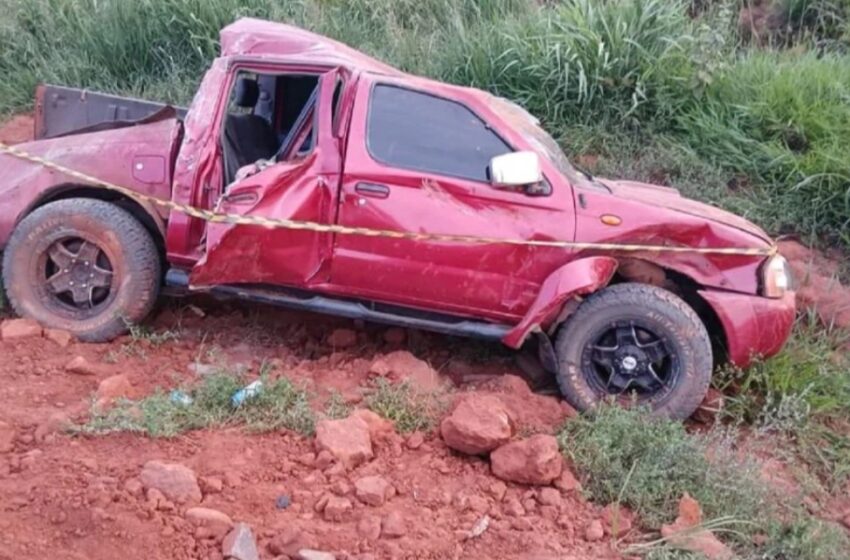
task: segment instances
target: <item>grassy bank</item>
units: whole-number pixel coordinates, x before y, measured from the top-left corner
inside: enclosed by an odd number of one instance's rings
[[[845,153],[850,140],[849,0],[776,0],[773,9],[782,26],[770,32],[740,26],[748,3],[736,1],[632,0],[537,2],[533,0],[299,0],[288,2],[265,0],[0,0],[5,15],[0,25],[0,114],[28,108],[35,83],[45,81],[188,103],[207,63],[216,55],[218,29],[235,18],[246,15],[291,22],[340,39],[404,69],[453,82],[481,87],[523,103],[559,136],[573,158],[585,153],[606,158],[608,168],[623,168],[636,154],[623,146],[652,147],[658,153],[679,154],[650,171],[656,176],[685,156],[695,168],[710,171],[688,193],[743,212],[775,232],[809,233],[850,247],[850,160]]]

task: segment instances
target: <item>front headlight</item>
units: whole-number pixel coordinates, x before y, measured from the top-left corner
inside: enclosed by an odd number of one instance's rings
[[[793,282],[790,267],[786,259],[780,255],[775,255],[766,263],[763,269],[763,276],[762,287],[764,296],[772,298],[780,298],[784,296],[786,292],[793,289]]]

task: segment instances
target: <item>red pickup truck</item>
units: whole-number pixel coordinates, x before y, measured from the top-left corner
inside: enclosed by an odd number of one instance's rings
[[[515,350],[527,343],[537,350],[544,366],[556,374],[565,397],[583,411],[604,398],[635,399],[674,419],[688,417],[705,397],[714,365],[729,361],[744,367],[755,357],[776,354],[789,336],[795,310],[787,265],[763,230],[736,215],[681,197],[675,189],[632,182],[598,179],[577,170],[538,121],[517,105],[479,90],[449,85],[406,74],[335,41],[286,25],[243,18],[221,31],[222,56],[214,61],[186,115],[167,107],[136,121],[101,123],[46,138],[44,114],[54,100],[38,96],[40,139],[19,147],[31,154],[141,194],[219,213],[394,231],[473,236],[490,242],[455,242],[435,237],[403,238],[241,225],[205,220],[106,189],[32,162],[0,154],[0,247],[3,251],[3,279],[9,301],[18,313],[90,341],[108,340],[147,316],[164,286],[174,290],[194,290],[349,317],[500,341]],[[86,110],[78,103],[74,119]]]

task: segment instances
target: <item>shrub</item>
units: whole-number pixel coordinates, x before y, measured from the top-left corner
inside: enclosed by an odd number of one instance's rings
[[[367,407],[381,416],[393,422],[397,430],[401,433],[431,429],[445,407],[441,394],[427,393],[416,390],[413,386],[406,382],[392,383],[380,377],[375,384],[374,391],[367,397],[366,402]]]

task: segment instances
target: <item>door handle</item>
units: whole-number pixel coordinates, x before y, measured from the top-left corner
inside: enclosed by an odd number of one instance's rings
[[[390,191],[389,187],[384,185],[369,183],[358,183],[355,187],[355,192],[363,196],[383,199],[388,198]]]
[[[239,205],[254,204],[258,199],[258,193],[254,191],[245,191],[229,194],[224,194],[223,199],[224,203]]]

